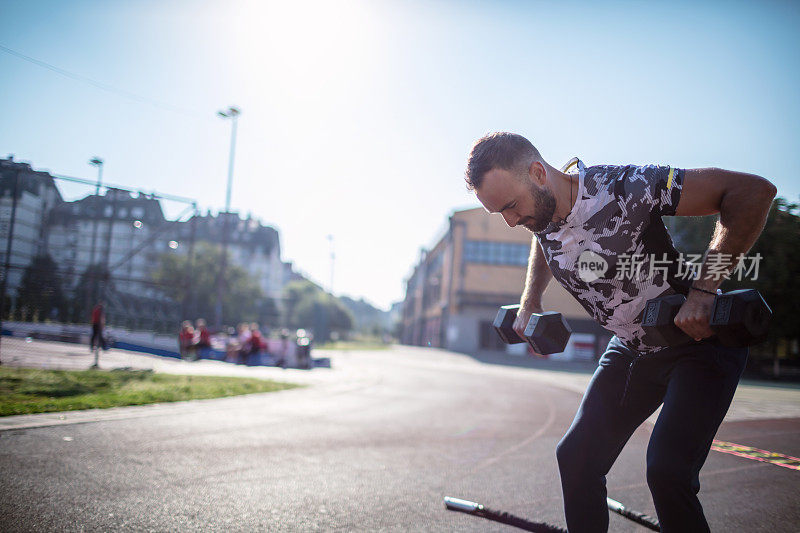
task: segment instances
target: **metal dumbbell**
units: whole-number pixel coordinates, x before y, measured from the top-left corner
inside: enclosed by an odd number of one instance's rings
[[[742,347],[754,345],[766,340],[772,312],[758,291],[754,289],[743,289],[721,294],[715,297],[709,322],[711,328],[722,345],[730,347]],[[648,301],[645,307],[641,324],[647,335],[663,346],[674,346],[693,341],[690,337],[674,324],[675,317],[686,300],[684,295],[674,294]]]
[[[523,339],[513,330],[513,324],[516,319],[520,305],[507,305],[500,308],[493,323],[495,329],[502,340],[507,344],[514,344],[526,342],[538,353],[545,355],[555,353],[563,352],[571,334],[571,329],[561,314],[553,312],[537,313],[532,314],[524,333]]]

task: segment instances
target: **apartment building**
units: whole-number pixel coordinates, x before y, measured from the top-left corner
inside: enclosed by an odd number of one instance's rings
[[[17,162],[10,158],[0,160],[0,265],[4,267],[6,247],[10,239],[11,249],[6,290],[13,310],[16,306],[17,292],[24,272],[38,254],[48,254],[57,266],[58,273],[68,294],[78,287],[82,276],[90,265],[108,266],[114,289],[114,302],[108,302],[118,316],[127,316],[126,322],[136,323],[139,315],[152,319],[154,313],[171,308],[170,317],[177,312],[178,303],[169,301],[158,287],[150,282],[160,256],[165,253],[187,254],[192,246],[204,242],[220,245],[225,241],[231,264],[241,266],[258,283],[264,294],[280,303],[284,285],[297,276],[291,264],[281,262],[280,236],[277,229],[263,224],[254,217],[241,218],[237,213],[197,214],[184,221],[167,220],[159,199],[153,195],[108,187],[73,201],[65,201],[53,176],[47,172],[33,170],[29,164]],[[11,234],[12,207],[14,203],[14,226]]]
[[[14,215],[13,226],[13,241],[9,258],[10,268],[8,273],[7,290],[13,300],[23,274],[23,270],[45,246],[47,237],[46,226],[48,214],[55,207],[63,203],[63,199],[50,173],[33,170],[29,164],[14,161],[12,157],[0,160],[0,238],[0,266],[5,265],[8,236],[12,230],[12,210]]]

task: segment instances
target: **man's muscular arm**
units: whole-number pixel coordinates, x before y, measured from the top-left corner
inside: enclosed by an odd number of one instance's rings
[[[522,336],[528,321],[532,313],[538,313],[542,312],[542,295],[552,277],[552,274],[545,259],[544,253],[536,237],[532,238],[531,249],[526,277],[525,287],[521,298],[519,311],[513,327],[518,334]]]
[[[734,268],[740,255],[748,252],[762,231],[772,202],[777,192],[776,187],[767,180],[755,175],[710,168],[686,170],[681,195],[676,214],[680,216],[700,216],[719,213],[719,219],[698,279],[694,281],[693,286],[713,293],[724,280],[724,276],[710,275],[708,266],[713,263],[717,272],[721,268],[727,275]],[[675,324],[696,340],[714,335],[708,324],[714,296],[692,289],[675,319]]]

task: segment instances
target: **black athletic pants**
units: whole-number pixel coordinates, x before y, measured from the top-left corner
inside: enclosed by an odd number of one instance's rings
[[[558,445],[556,453],[560,472],[567,524],[570,533],[607,532],[609,521],[606,500],[606,475],[635,429],[664,402],[647,448],[647,479],[663,533],[688,533],[709,531],[697,494],[700,488],[699,472],[707,456],[715,434],[729,407],[748,355],[747,348],[727,348],[708,340],[639,356],[614,337],[610,342],[588,387],[571,426]]]
[[[93,349],[97,346],[103,349],[104,343],[102,335],[103,329],[101,325],[97,323],[92,323],[92,334],[90,342],[90,348]]]

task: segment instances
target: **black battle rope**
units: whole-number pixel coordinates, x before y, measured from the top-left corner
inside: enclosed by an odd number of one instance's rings
[[[538,533],[568,533],[563,528],[544,523],[529,521],[506,512],[497,511],[475,502],[445,496],[444,503],[448,510],[461,512],[506,524],[527,531]],[[658,521],[648,515],[627,508],[619,502],[607,497],[608,508],[618,514],[654,531],[661,531]]]
[[[607,497],[607,502],[608,508],[624,517],[629,519],[654,531],[660,531],[659,521],[646,514],[626,508],[624,505],[617,501]]]
[[[509,525],[527,531],[538,533],[568,533],[565,529],[544,523],[532,522],[509,513],[494,510],[477,503],[450,497],[445,497],[444,502],[447,509],[464,513]]]

